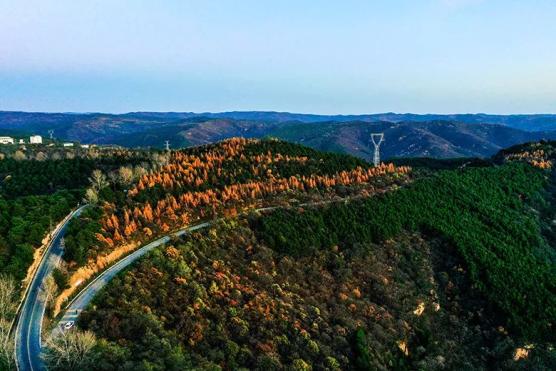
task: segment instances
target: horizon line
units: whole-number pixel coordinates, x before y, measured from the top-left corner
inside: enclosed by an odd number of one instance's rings
[[[118,115],[137,114],[188,114],[201,116],[203,115],[251,113],[282,114],[312,116],[326,116],[330,117],[363,116],[392,115],[406,115],[427,116],[431,115],[444,116],[460,116],[464,115],[485,116],[556,116],[556,112],[552,113],[541,112],[535,113],[497,113],[475,112],[444,113],[426,112],[422,113],[412,112],[401,112],[389,111],[370,113],[321,113],[299,112],[275,110],[235,110],[213,111],[184,111],[172,110],[164,111],[148,110],[126,111],[115,112],[103,111],[35,111],[0,109],[0,113],[17,113],[40,114],[57,114],[80,115],[92,115],[99,114],[120,116]]]

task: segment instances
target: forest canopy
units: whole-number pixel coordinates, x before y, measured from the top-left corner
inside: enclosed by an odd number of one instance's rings
[[[80,324],[102,338],[95,349],[92,369],[132,369],[145,364],[154,369],[164,369],[175,362],[181,367],[271,369],[468,369],[522,367],[550,367],[556,360],[550,345],[555,339],[551,330],[556,313],[556,279],[549,247],[541,232],[542,202],[550,182],[546,171],[526,163],[512,161],[504,165],[441,171],[396,190],[369,198],[316,206],[282,208],[249,216],[248,223],[241,217],[217,224],[207,233],[190,235],[157,250],[113,281],[82,316]],[[530,357],[515,364],[515,350],[532,341],[535,348],[526,348]]]

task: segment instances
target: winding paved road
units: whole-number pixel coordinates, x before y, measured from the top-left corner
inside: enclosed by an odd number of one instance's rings
[[[146,245],[123,258],[103,272],[92,281],[74,298],[66,308],[65,312],[58,324],[53,331],[53,336],[59,335],[63,330],[64,324],[70,321],[76,322],[80,314],[88,305],[99,291],[106,285],[119,273],[138,259],[154,249],[170,241],[173,236],[178,237],[191,232],[208,227],[213,224],[213,221],[202,223],[182,229],[169,235],[162,237]]]
[[[42,325],[46,304],[41,294],[42,290],[41,285],[58,263],[64,251],[60,243],[70,219],[79,215],[86,205],[73,212],[59,229],[55,231],[55,235],[51,243],[48,247],[33,279],[25,299],[17,326],[15,339],[16,351],[16,363],[19,371],[43,371],[45,367],[40,356],[41,352],[41,337]],[[56,336],[62,333],[64,324],[70,321],[76,322],[80,314],[88,305],[99,291],[105,286],[119,273],[138,259],[154,249],[170,241],[173,236],[177,237],[212,225],[216,221],[208,221],[193,226],[187,227],[155,240],[123,258],[103,272],[92,281],[71,301],[62,317],[53,330],[52,335]],[[344,199],[302,204],[297,206],[320,205],[349,200],[351,196]],[[253,210],[259,212],[270,211],[281,207],[275,206],[260,208]]]
[[[57,336],[65,330],[63,328],[66,323],[71,321],[76,323],[78,318],[81,313],[88,305],[99,291],[105,286],[119,273],[135,261],[150,251],[170,241],[172,236],[178,237],[191,232],[208,227],[220,219],[209,221],[181,229],[175,232],[160,238],[146,245],[123,258],[103,272],[87,285],[70,303],[66,308],[64,313],[57,325],[52,332],[52,336]],[[347,197],[339,200],[331,200],[316,202],[304,203],[297,206],[320,206],[337,202],[344,202],[360,197]],[[254,209],[249,211],[264,212],[271,211],[282,207],[280,206],[272,206]],[[392,189],[389,187],[381,192]]]
[[[49,275],[59,262],[62,256],[63,248],[61,241],[64,235],[69,221],[74,217],[79,215],[87,205],[85,205],[72,212],[62,224],[54,232],[53,238],[47,247],[41,261],[29,287],[23,303],[15,332],[15,342],[16,364],[19,371],[37,371],[46,369],[40,357],[41,349],[41,328],[46,306],[42,285],[44,281]]]

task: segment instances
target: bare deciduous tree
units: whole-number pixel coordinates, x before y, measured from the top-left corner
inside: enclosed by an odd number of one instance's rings
[[[118,171],[112,171],[108,173],[108,178],[110,183],[115,184],[119,183],[120,180],[119,177]]]
[[[118,173],[121,184],[125,185],[129,185],[133,180],[134,176],[132,168],[128,167],[120,167]]]
[[[43,357],[49,369],[58,370],[82,370],[86,363],[87,359],[96,343],[96,339],[93,333],[89,331],[82,332],[77,330],[69,330],[55,337],[52,337],[47,340],[47,346],[45,351]]]
[[[49,275],[45,280],[41,286],[41,298],[47,303],[47,307],[49,306],[52,300],[56,295],[57,290],[57,286],[55,281],[52,275]]]
[[[18,150],[13,154],[12,158],[18,161],[25,160],[27,159],[27,158],[24,152]]]
[[[0,369],[5,369],[10,370],[15,368],[14,360],[13,356],[14,346],[10,333],[11,320],[12,320],[17,308],[16,295],[16,291],[17,289],[15,281],[11,277],[4,275],[0,275]]]
[[[147,169],[150,165],[146,163],[143,163],[140,165],[135,166],[134,171],[134,178],[137,179],[148,173]]]
[[[87,152],[87,157],[91,158],[92,159],[96,159],[100,157],[100,152],[95,148],[89,148]]]
[[[16,290],[16,284],[13,278],[5,275],[0,275],[0,318],[6,319],[12,316],[16,308],[15,298]]]
[[[60,153],[59,152],[55,152],[53,153],[52,153],[50,157],[51,157],[52,160],[60,160],[62,157]]]
[[[10,329],[11,321],[0,319],[0,369],[5,370],[15,370],[14,349],[14,344],[13,337],[10,336]]]
[[[93,171],[91,176],[89,179],[93,188],[98,191],[108,186],[108,181],[106,177],[102,172],[102,171],[97,169]]]
[[[98,203],[98,192],[93,188],[88,188],[85,193],[85,201],[93,205]]]
[[[35,155],[35,159],[38,161],[44,161],[48,159],[48,156],[43,152],[39,152]]]
[[[152,156],[153,161],[156,165],[159,169],[160,168],[168,164],[170,160],[170,155],[166,153],[154,153]]]

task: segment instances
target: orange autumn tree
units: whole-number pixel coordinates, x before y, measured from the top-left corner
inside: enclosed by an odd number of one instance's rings
[[[157,232],[165,232],[188,224],[196,220],[236,214],[246,208],[270,206],[279,198],[293,198],[335,196],[337,187],[350,188],[362,194],[376,192],[388,184],[406,180],[411,168],[403,166],[397,167],[392,164],[382,164],[375,168],[360,160],[356,160],[348,156],[326,154],[326,158],[319,152],[283,142],[262,141],[251,139],[233,138],[222,142],[190,150],[171,152],[168,162],[156,169],[141,176],[129,190],[127,204],[117,209],[112,205],[104,205],[105,214],[101,221],[102,228],[100,242],[110,238],[114,243],[122,243],[125,239],[148,237]]]

